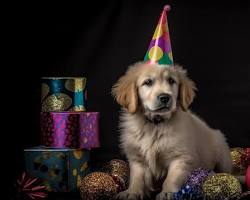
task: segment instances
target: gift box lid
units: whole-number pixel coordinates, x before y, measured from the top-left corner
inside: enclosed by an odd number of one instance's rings
[[[30,151],[28,152],[33,151],[40,151],[38,152],[43,151],[47,151],[45,152],[50,151],[58,151],[63,152],[61,151],[65,152],[78,150],[89,151],[88,149],[84,149],[70,148],[57,148],[42,146],[35,146],[37,147],[25,148],[24,151]]]
[[[86,79],[86,77],[41,77],[41,79]]]

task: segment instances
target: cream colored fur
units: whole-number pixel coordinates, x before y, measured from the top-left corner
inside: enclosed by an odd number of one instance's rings
[[[121,132],[121,147],[128,159],[130,167],[130,181],[129,188],[125,191],[118,194],[117,199],[142,199],[155,189],[155,183],[162,180],[162,190],[157,197],[158,200],[171,199],[171,195],[166,195],[178,191],[189,173],[196,168],[201,167],[213,170],[216,168],[219,172],[231,172],[231,162],[230,151],[223,134],[218,130],[210,128],[204,121],[188,110],[189,105],[191,104],[195,95],[195,87],[194,82],[187,77],[185,70],[178,66],[164,68],[156,65],[149,65],[142,63],[138,63],[130,67],[125,75],[120,78],[113,88],[112,92],[117,101],[123,108],[120,124]],[[163,92],[169,94],[173,97],[173,101],[171,109],[166,111],[157,111],[157,103],[156,96]],[[153,119],[156,115],[162,118],[163,122],[155,124],[146,119]],[[142,82],[149,78],[153,79],[153,85],[149,87]],[[175,82],[172,86],[166,81],[170,77],[174,78]]]

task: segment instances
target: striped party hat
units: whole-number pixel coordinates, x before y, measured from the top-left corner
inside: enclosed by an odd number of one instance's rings
[[[170,6],[166,5],[163,10],[161,14],[160,18],[151,41],[147,52],[144,58],[144,62],[151,64],[156,63],[164,65],[172,65],[173,63],[172,49],[171,46],[169,31],[168,26],[167,16],[167,12],[170,11]]]

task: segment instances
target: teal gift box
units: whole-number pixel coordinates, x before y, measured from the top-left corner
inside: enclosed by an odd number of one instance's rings
[[[81,178],[88,174],[90,172],[89,163],[89,150],[81,149],[55,148],[39,147],[24,149],[25,163],[25,167],[27,172],[30,176],[42,179],[48,191],[57,192],[71,192],[77,190],[79,186]]]
[[[86,78],[84,77],[42,77],[41,80],[41,108],[42,112],[61,111],[86,111],[87,90],[86,85]]]

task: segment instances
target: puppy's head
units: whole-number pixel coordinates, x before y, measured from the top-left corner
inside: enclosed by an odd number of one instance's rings
[[[195,95],[195,85],[193,81],[187,77],[186,71],[179,66],[169,67],[160,66],[157,64],[153,64],[137,63],[134,65],[129,67],[125,75],[124,74],[112,88],[112,93],[118,103],[125,108],[131,113],[134,113],[138,111],[142,111],[147,117],[152,118],[155,116],[160,116],[164,118],[170,118],[179,105],[185,112],[189,106],[192,102]]]

